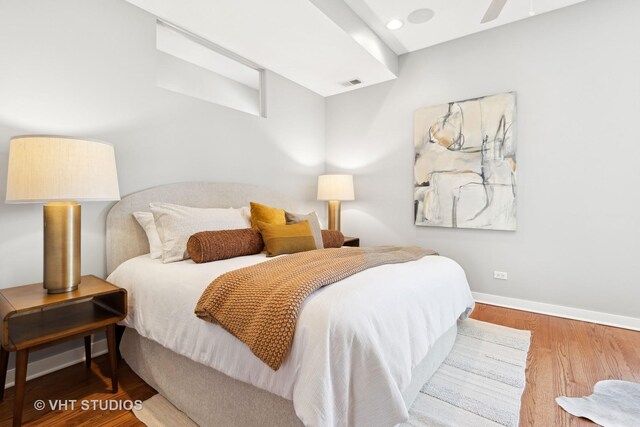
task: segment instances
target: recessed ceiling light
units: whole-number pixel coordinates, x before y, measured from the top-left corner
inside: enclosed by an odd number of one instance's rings
[[[408,16],[408,21],[414,24],[421,24],[426,22],[432,19],[435,14],[433,10],[426,8],[423,8],[412,11]]]
[[[404,24],[403,21],[402,21],[398,19],[393,19],[388,22],[387,21],[386,27],[390,30],[397,30],[401,28]]]

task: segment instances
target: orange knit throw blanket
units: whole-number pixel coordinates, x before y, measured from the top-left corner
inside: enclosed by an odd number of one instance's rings
[[[300,307],[305,298],[321,287],[334,283],[363,270],[385,264],[400,263],[416,260],[428,255],[437,255],[436,251],[415,247],[382,246],[363,248],[337,248],[316,250],[288,255],[225,273],[214,280],[204,291],[197,304],[195,312],[198,317],[213,323],[218,323],[229,332],[248,345],[252,352],[274,370],[278,370],[291,347]]]

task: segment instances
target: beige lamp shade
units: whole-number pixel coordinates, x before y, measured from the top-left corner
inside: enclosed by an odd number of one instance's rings
[[[96,201],[119,200],[120,196],[117,175],[114,149],[112,145],[107,143],[67,137],[51,136],[18,136],[11,139],[9,156],[6,201],[10,203],[49,202],[50,201]]]
[[[354,200],[354,194],[353,175],[321,175],[318,179],[318,187],[317,200],[326,200],[343,201]]]

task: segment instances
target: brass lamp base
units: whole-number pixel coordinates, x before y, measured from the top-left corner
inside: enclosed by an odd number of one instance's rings
[[[341,201],[329,200],[328,203],[328,222],[329,220],[328,229],[331,230],[340,230],[341,224]]]
[[[50,202],[44,205],[44,274],[43,287],[51,294],[69,292],[77,289],[80,281],[81,240],[80,236],[81,226],[81,206],[75,202]]]

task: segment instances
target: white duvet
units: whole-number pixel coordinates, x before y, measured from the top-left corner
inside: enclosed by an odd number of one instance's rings
[[[460,318],[468,317],[474,304],[464,272],[458,264],[446,257],[428,256],[413,262],[385,265],[370,269],[323,288],[308,297],[300,313],[291,351],[278,371],[274,371],[252,354],[247,346],[218,325],[196,318],[194,309],[202,292],[216,277],[224,272],[265,261],[265,255],[261,254],[196,265],[190,260],[165,264],[146,255],[131,259],[119,266],[109,277],[109,281],[127,289],[129,297],[128,315],[123,324],[171,350],[232,377],[293,401],[297,416],[308,426],[392,426],[408,419],[408,410],[400,393],[411,383],[411,371],[425,356],[436,340]]]

